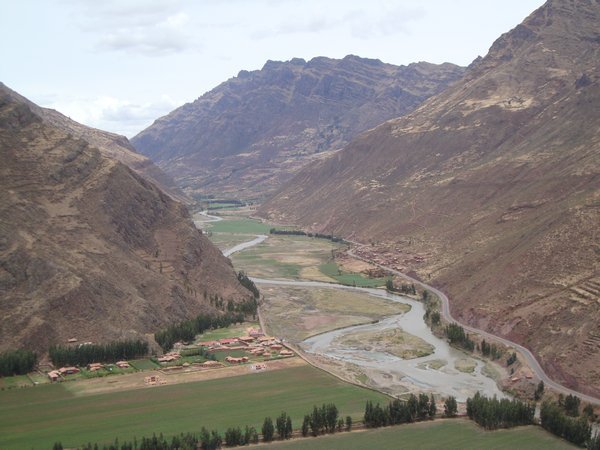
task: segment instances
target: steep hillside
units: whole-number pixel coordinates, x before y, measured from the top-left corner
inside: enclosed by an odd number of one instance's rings
[[[452,64],[434,65],[423,62],[399,67],[353,56],[348,56],[341,60],[319,57],[306,62],[300,58],[285,62],[267,62],[261,71],[244,71],[196,100],[159,119],[151,126],[132,139],[134,146],[176,179],[188,194],[195,196],[237,197],[247,199],[261,197],[277,188],[308,162],[321,158],[330,151],[340,149],[359,133],[379,124],[383,121],[403,114],[413,109],[426,98],[440,91],[463,74],[463,69]]]
[[[551,0],[494,43],[487,56],[474,62],[461,82],[425,102],[413,112],[363,134],[342,151],[327,160],[304,169],[259,211],[266,217],[352,238],[393,253],[401,269],[416,272],[421,278],[445,289],[450,295],[454,317],[526,344],[538,355],[547,372],[561,382],[599,396],[600,390],[600,139],[600,1],[557,1]]]
[[[24,346],[43,351],[52,343],[64,342],[72,336],[85,341],[100,341],[152,332],[167,324],[210,309],[208,298],[214,296],[240,301],[249,297],[249,292],[239,284],[230,263],[194,226],[185,208],[121,163],[105,156],[83,139],[76,139],[62,129],[49,124],[31,109],[30,104],[15,97],[12,91],[0,85],[0,254],[0,350]]]
[[[148,158],[136,151],[126,137],[105,131],[85,126],[65,116],[56,110],[40,107],[10,89],[0,82],[0,88],[6,95],[10,95],[15,101],[22,102],[28,105],[30,109],[47,123],[63,130],[75,137],[84,139],[107,156],[123,163],[140,175],[158,186],[165,192],[179,201],[187,202],[191,201],[176,185],[172,178],[165,173]]]

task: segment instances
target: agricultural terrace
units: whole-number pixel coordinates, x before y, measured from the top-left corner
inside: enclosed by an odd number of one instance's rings
[[[318,450],[326,450],[337,448],[347,450],[362,450],[367,448],[380,449],[459,449],[463,450],[498,449],[536,449],[553,450],[577,448],[565,441],[557,438],[545,431],[541,427],[529,426],[493,431],[487,431],[470,421],[461,419],[452,419],[417,423],[349,433],[341,433],[315,438],[307,438],[284,442],[275,442],[267,445],[272,450],[299,450],[303,449]],[[258,448],[267,447],[262,445]]]
[[[47,449],[54,441],[61,441],[65,447],[74,447],[87,442],[110,443],[117,437],[121,440],[161,433],[168,436],[186,432],[198,432],[202,426],[224,432],[227,427],[250,425],[259,429],[266,416],[276,417],[284,410],[291,415],[294,427],[299,428],[304,414],[311,410],[313,405],[332,402],[336,404],[342,415],[350,415],[357,421],[363,416],[365,401],[387,402],[388,398],[382,394],[345,383],[309,365],[304,364],[293,367],[211,380],[116,391],[87,395],[85,390],[68,389],[88,382],[50,384],[27,389],[0,390],[0,446],[3,450],[20,449]],[[230,369],[250,371],[249,366],[240,366]],[[300,360],[294,357],[286,361]]]
[[[289,341],[297,343],[311,336],[338,328],[371,322],[387,316],[403,313],[409,310],[410,306],[381,298],[370,296],[364,293],[323,288],[308,288],[269,285],[265,284],[260,286],[264,298],[261,310],[268,330],[271,334],[284,338]]]

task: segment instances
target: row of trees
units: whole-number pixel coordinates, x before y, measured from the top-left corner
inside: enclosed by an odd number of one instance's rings
[[[194,339],[196,335],[212,329],[227,327],[232,324],[241,323],[245,321],[245,314],[241,312],[228,312],[224,314],[199,314],[196,318],[180,322],[165,329],[155,333],[154,338],[164,351],[169,351],[177,341],[190,341]]]
[[[237,275],[238,281],[247,289],[252,293],[255,299],[258,299],[260,294],[258,289],[253,281],[241,270]],[[255,315],[257,306],[256,301],[250,303],[250,306],[253,306],[253,309],[245,313]],[[244,312],[246,311],[241,311]]]
[[[408,400],[404,401],[397,399],[392,400],[388,405],[383,407],[378,404],[374,405],[372,402],[368,401],[365,408],[364,421],[366,427],[373,428],[404,423],[408,423],[420,420],[433,419],[437,411],[436,404],[432,394],[430,397],[425,394],[421,393],[418,397],[413,394],[409,396]],[[456,414],[456,402],[454,399],[454,413],[448,416],[452,416]]]
[[[303,436],[307,436],[309,433],[315,436],[326,433],[334,433],[338,428],[340,431],[344,424],[343,419],[338,419],[339,412],[335,404],[329,403],[331,404],[324,404],[320,407],[314,406],[312,413],[304,416],[301,431]],[[350,420],[350,428],[351,426],[351,418]]]
[[[93,362],[114,362],[120,360],[134,359],[148,354],[148,343],[141,340],[125,340],[123,341],[116,341],[106,344],[83,344],[76,346],[66,346],[58,345],[50,347],[49,352],[50,358],[55,366],[67,366],[71,365],[84,366]]]
[[[244,445],[255,444],[259,442],[259,436],[255,428],[246,426],[243,432],[240,427],[228,428],[225,433],[224,439],[227,446],[239,446]]]
[[[573,418],[566,415],[560,406],[547,401],[542,403],[540,414],[541,424],[544,429],[577,445],[583,446],[587,443],[594,444],[594,440],[597,441],[597,436],[593,439],[591,435],[591,428],[588,422],[585,418]]]
[[[481,343],[481,347],[480,347],[482,355],[487,357],[491,357],[494,360],[499,358],[503,354],[502,353],[495,344],[490,344],[485,341],[485,339],[483,339]]]
[[[0,376],[22,375],[32,371],[37,363],[37,354],[31,351],[23,349],[19,349],[17,350],[0,353]]]
[[[389,279],[386,282],[386,290],[390,292],[398,292],[404,294],[409,294],[416,295],[416,288],[414,284],[401,284],[397,289],[394,285],[393,280]]]
[[[501,428],[507,428],[515,426],[532,424],[535,411],[535,404],[525,403],[515,399],[511,400],[505,399],[498,400],[496,397],[490,398],[483,396],[478,392],[473,398],[467,399],[467,414],[469,418],[485,428],[489,430]]]
[[[474,350],[475,346],[474,342],[470,339],[469,335],[465,333],[464,328],[458,324],[452,323],[446,326],[444,331],[449,340],[451,344],[459,345],[467,350],[472,351]]]
[[[274,228],[270,228],[270,234],[283,235],[304,236],[317,238],[330,240],[333,242],[344,242],[344,239],[330,234],[314,233],[306,232],[299,230],[281,230]]]
[[[198,435],[191,433],[183,433],[177,436],[173,436],[170,440],[164,437],[162,433],[158,436],[154,435],[150,438],[143,437],[139,442],[134,437],[134,441],[124,441],[120,443],[117,438],[114,443],[101,446],[94,444],[88,443],[82,446],[80,450],[195,450],[199,449],[206,450],[215,450],[221,448],[223,440],[219,433],[215,430],[209,431],[203,427]],[[63,446],[60,442],[56,442],[53,447],[53,450],[64,450]]]

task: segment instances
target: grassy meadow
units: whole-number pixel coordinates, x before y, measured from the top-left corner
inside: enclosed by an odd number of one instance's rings
[[[366,400],[387,402],[387,396],[351,385],[310,366],[303,366],[282,370],[204,381],[144,388],[93,395],[77,395],[64,387],[66,383],[0,391],[0,449],[49,449],[55,441],[61,441],[64,446],[71,447],[88,442],[112,442],[117,436],[120,440],[161,433],[165,435],[199,431],[201,427],[215,428],[223,433],[227,427],[251,425],[259,428],[266,416],[274,417],[284,410],[291,415],[296,428],[300,426],[303,415],[311,410],[314,404],[334,402],[343,415],[350,415],[357,419],[362,417]]]
[[[421,450],[432,449],[458,450],[503,449],[515,450],[520,449],[537,449],[552,450],[577,448],[565,441],[555,437],[541,428],[532,426],[515,428],[506,430],[486,431],[469,420],[457,419],[413,424],[349,433],[343,433],[315,438],[308,438],[285,442],[277,442],[267,446],[272,450],[299,450],[303,449],[318,450],[340,449],[349,450],[378,449],[417,449]]]

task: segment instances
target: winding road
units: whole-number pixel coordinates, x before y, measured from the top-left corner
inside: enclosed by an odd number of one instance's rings
[[[447,296],[441,291],[408,275],[383,265],[374,262],[355,254],[352,250],[348,250],[348,254],[355,258],[369,263],[406,279],[437,295],[442,304],[442,309],[441,314],[446,321],[451,323],[455,323],[461,326],[466,330],[480,335],[488,340],[499,342],[520,352],[536,375],[543,382],[545,386],[565,395],[574,395],[579,397],[584,401],[597,405],[600,404],[600,399],[577,391],[564,386],[550,378],[545,372],[531,351],[523,346],[507,339],[488,332],[462,323],[455,319],[451,314],[449,300]],[[348,241],[355,245],[362,245],[360,243]]]

